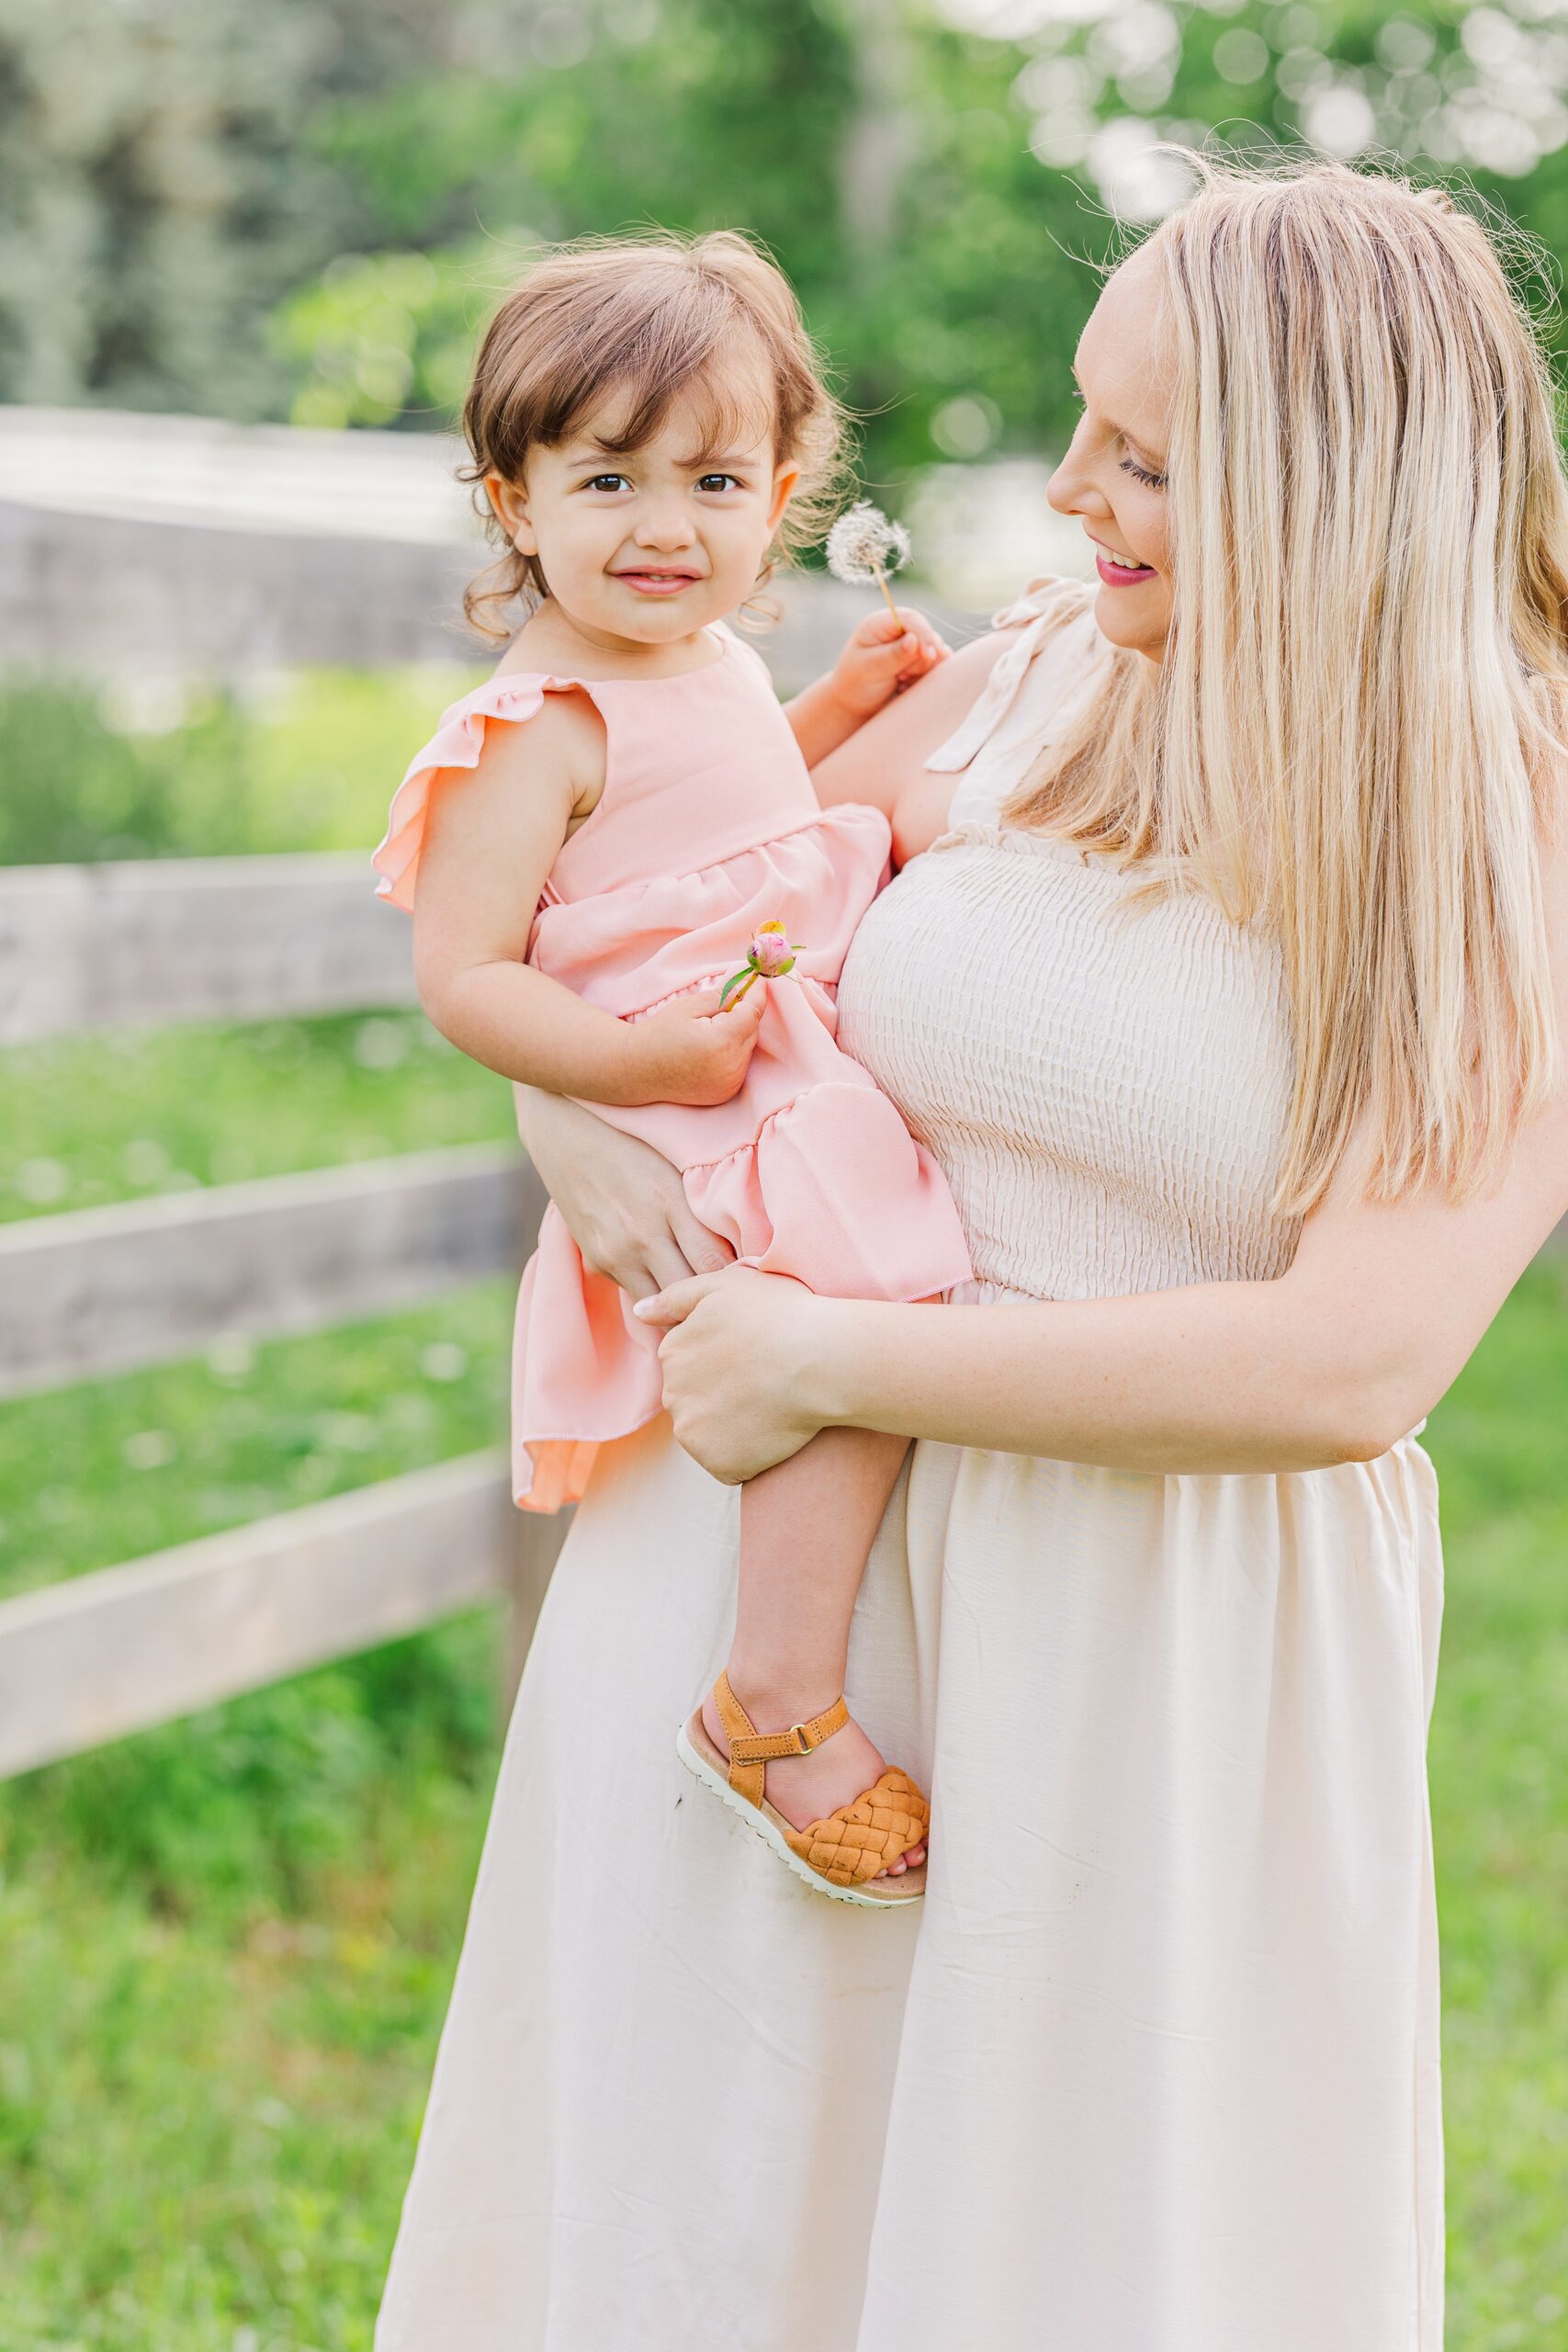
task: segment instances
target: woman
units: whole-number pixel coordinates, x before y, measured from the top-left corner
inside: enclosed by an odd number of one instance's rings
[[[1052,493],[1098,544],[1099,597],[1045,587],[868,728],[822,771],[826,789],[887,807],[905,856],[952,828],[871,910],[844,971],[841,1034],[944,1165],[983,1280],[964,1310],[828,1302],[749,1272],[717,1274],[663,1167],[568,1105],[525,1105],[529,1144],[589,1258],[655,1300],[675,1432],[712,1478],[654,1428],[607,1462],[577,1516],[530,1657],[378,2340],[384,2352],[1437,2352],[1442,2335],[1437,1950],[1424,1764],[1441,1597],[1435,1487],[1416,1430],[1568,1203],[1568,1109],[1555,1045],[1568,1005],[1568,862],[1560,834],[1568,511],[1544,373],[1480,228],[1436,197],[1321,165],[1296,175],[1216,172],[1109,282],[1077,353],[1085,413]],[[724,1654],[738,1480],[837,1422],[919,1440],[865,1583],[851,1668],[871,1734],[931,1773],[934,1821],[925,1903],[870,1922],[799,1890],[719,1807],[687,1803],[668,1747],[703,1648]]]

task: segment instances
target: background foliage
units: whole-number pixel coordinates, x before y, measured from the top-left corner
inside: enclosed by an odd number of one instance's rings
[[[475,324],[536,241],[654,220],[686,229],[743,224],[766,239],[792,275],[866,425],[871,477],[883,483],[930,459],[1058,444],[1069,420],[1069,349],[1120,215],[1136,223],[1169,198],[1151,142],[1221,131],[1251,149],[1307,137],[1337,153],[1397,154],[1417,170],[1459,170],[1555,251],[1568,237],[1568,34],[1558,0],[1476,7],[1444,0],[121,0],[0,1],[0,398],[178,408],[324,424],[425,424],[452,417]]]

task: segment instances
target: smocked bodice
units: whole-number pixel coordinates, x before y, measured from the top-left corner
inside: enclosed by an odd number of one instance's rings
[[[964,770],[946,839],[910,865],[866,913],[846,962],[840,989],[840,1041],[891,1096],[949,1179],[981,1281],[1036,1297],[1111,1295],[1214,1280],[1273,1278],[1290,1265],[1300,1226],[1270,1214],[1292,1083],[1292,1049],[1279,959],[1266,942],[1235,926],[1198,893],[1148,899],[1112,862],[999,822],[998,808],[1097,679],[1105,647],[1089,614],[1062,622],[1059,592],[1043,588],[1002,618],[1022,625],[976,710],[931,765]]]

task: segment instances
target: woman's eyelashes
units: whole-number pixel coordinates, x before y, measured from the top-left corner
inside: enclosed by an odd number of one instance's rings
[[[1129,452],[1117,460],[1122,469],[1143,485],[1154,489],[1165,489],[1168,478],[1166,473],[1147,467]],[[1070,398],[1085,418],[1089,414],[1087,396],[1076,383],[1070,387]],[[1112,426],[1105,426],[1101,436],[1102,442],[1113,446],[1120,439],[1126,446],[1123,437]]]

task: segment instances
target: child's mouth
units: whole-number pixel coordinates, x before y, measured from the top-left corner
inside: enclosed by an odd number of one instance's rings
[[[671,597],[696,582],[702,576],[685,571],[626,570],[614,575],[638,594],[659,597]]]

